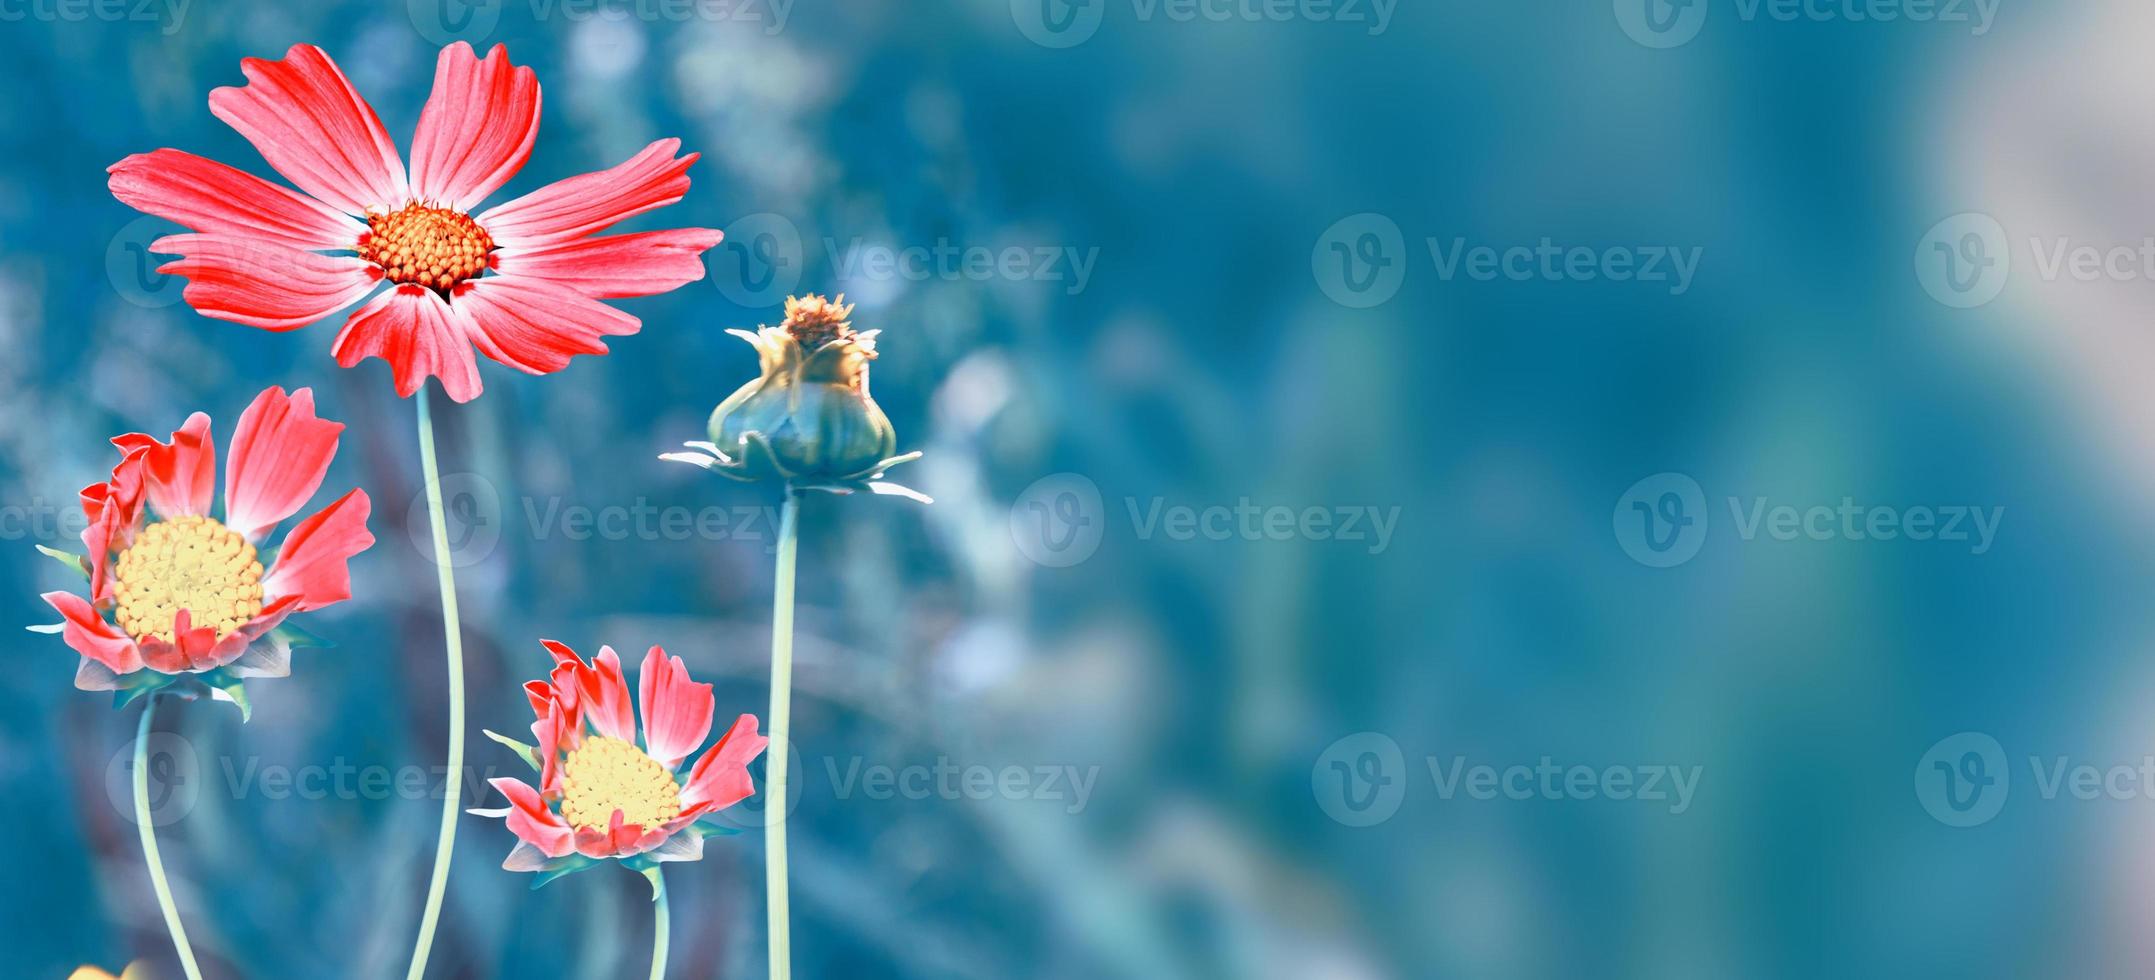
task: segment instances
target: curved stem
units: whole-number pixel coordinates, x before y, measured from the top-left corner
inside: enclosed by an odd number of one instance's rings
[[[147,746],[158,696],[152,695],[145,704],[139,724],[134,749],[132,775],[135,819],[153,889],[181,964],[189,980],[200,980],[201,974],[183,926],[164,871],[154,832],[153,820],[148,800],[148,773]]]
[[[429,404],[429,392],[424,385],[416,395],[418,438],[441,602],[447,659],[449,708],[447,776],[445,780],[443,807],[431,881],[406,980],[418,980],[424,975],[439,918],[451,862],[463,779],[464,692],[460,629],[450,549],[448,541]]]
[[[657,893],[654,910],[655,917],[652,962],[649,980],[663,980],[668,955],[670,930],[668,893],[663,882],[662,869],[653,868],[651,875]]]
[[[789,486],[783,504],[776,562],[772,635],[772,658],[767,762],[766,843],[769,980],[790,980],[790,922],[788,894],[786,836],[790,711],[795,570],[797,546],[798,497]]]

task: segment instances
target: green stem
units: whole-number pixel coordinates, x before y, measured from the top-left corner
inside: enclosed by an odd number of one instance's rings
[[[663,882],[662,870],[654,867],[651,874],[654,887],[657,891],[654,910],[655,918],[652,962],[649,980],[663,980],[669,947],[669,907],[668,894]]]
[[[153,889],[185,974],[191,980],[200,980],[201,974],[183,926],[164,871],[154,832],[153,821],[148,800],[148,772],[147,747],[158,697],[153,694],[144,706],[134,746],[132,775],[135,819]]]
[[[790,922],[788,892],[786,835],[793,624],[798,512],[798,496],[788,486],[783,506],[776,561],[772,635],[772,656],[767,764],[766,839],[769,980],[790,980]]]
[[[419,444],[441,603],[447,656],[449,709],[447,773],[441,821],[429,890],[406,980],[419,980],[424,975],[439,919],[451,863],[463,777],[464,731],[464,687],[459,618],[429,404],[429,391],[423,386],[415,396]]]

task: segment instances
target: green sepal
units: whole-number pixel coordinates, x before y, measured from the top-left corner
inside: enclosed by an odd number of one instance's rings
[[[267,638],[284,643],[289,649],[312,648],[326,649],[334,647],[334,643],[292,623],[288,619],[267,634]]]
[[[59,550],[42,545],[36,545],[37,550],[41,553],[68,566],[87,581],[90,576],[87,560],[81,555]]]
[[[656,863],[637,870],[650,881],[652,888],[652,901],[657,902],[664,894],[664,882],[660,868]]]
[[[536,748],[531,745],[512,739],[490,730],[482,729],[482,733],[487,737],[514,750],[535,772],[542,771],[542,766],[536,755]]]
[[[589,869],[598,865],[600,861],[579,855],[570,855],[558,860],[558,863],[550,862],[548,867],[533,873],[534,878],[529,890],[535,891],[560,878]]]
[[[245,690],[243,679],[233,675],[221,668],[200,675],[200,680],[232,703],[241,711],[243,725],[251,719],[251,705]]]
[[[717,819],[718,813],[698,819],[684,829],[702,839],[714,837],[733,836],[743,832],[741,828],[708,822]]]
[[[114,691],[114,702],[113,706],[115,710],[122,709],[146,695],[154,693],[167,685],[162,683],[150,683],[121,688]]]

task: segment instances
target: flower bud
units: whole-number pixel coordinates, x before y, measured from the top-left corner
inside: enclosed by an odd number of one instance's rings
[[[875,331],[855,332],[848,319],[854,307],[819,295],[789,297],[781,326],[728,332],[747,340],[759,352],[760,376],[741,386],[714,410],[708,423],[710,442],[687,444],[697,452],[665,454],[663,458],[700,465],[728,477],[746,481],[780,479],[796,488],[848,493],[859,489],[927,498],[879,479],[887,468],[918,457],[918,452],[893,457],[897,434],[869,392],[869,362],[876,358]]]

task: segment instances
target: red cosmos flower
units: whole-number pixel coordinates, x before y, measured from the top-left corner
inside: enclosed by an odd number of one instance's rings
[[[332,347],[340,367],[377,356],[391,363],[399,395],[408,396],[432,375],[458,403],[477,397],[482,388],[472,350],[531,375],[562,370],[574,355],[606,353],[605,337],[637,333],[640,320],[598,300],[663,293],[703,277],[700,254],[720,241],[721,232],[699,227],[591,238],[623,219],[679,201],[690,187],[685,172],[699,155],[676,156],[678,139],[659,140],[614,168],[564,179],[474,215],[471,210],[525,165],[540,119],[540,88],[530,68],[513,66],[498,44],[482,62],[460,41],[439,52],[433,90],[414,133],[409,173],[379,119],[325,52],[311,45],[294,45],[282,61],[243,60],[247,86],[217,88],[209,96],[210,111],[244,135],[302,195],[207,159],[170,148],[130,156],[109,168],[111,193],[129,206],[180,223],[196,233],[161,237],[150,250],[183,257],[158,270],[187,277],[184,300],[202,315],[278,331],[303,327],[362,300],[384,279],[392,285],[347,318]]]
[[[472,814],[502,818],[519,840],[503,868],[545,874],[540,883],[615,857],[642,871],[664,862],[699,860],[704,835],[731,832],[697,823],[755,792],[746,767],[767,745],[754,715],[744,714],[684,773],[680,766],[711,732],[714,710],[713,685],[693,683],[682,660],[652,646],[640,668],[641,748],[637,744],[637,718],[619,659],[612,647],[602,647],[594,665],[558,641],[541,641],[557,662],[549,679],[524,685],[537,720],[531,728],[539,743],[532,747],[489,732],[488,736],[516,748],[540,774],[538,789],[512,777],[490,780],[512,805]]]
[[[119,690],[125,701],[185,678],[199,678],[224,700],[237,700],[244,677],[287,675],[291,642],[272,635],[289,615],[339,603],[351,597],[347,559],[374,544],[366,525],[371,500],[356,488],[287,532],[273,557],[257,549],[276,526],[299,511],[322,485],[344,425],[315,416],[312,390],[271,387],[246,408],[227,449],[222,520],[212,516],[217,461],[210,416],[197,412],[165,442],[137,432],[112,439],[123,455],[109,481],[83,489],[85,556],[65,556],[89,578],[89,598],[58,591],[42,597],[65,617],[62,624],[37,629],[60,634],[82,658],[75,685],[83,690]]]

